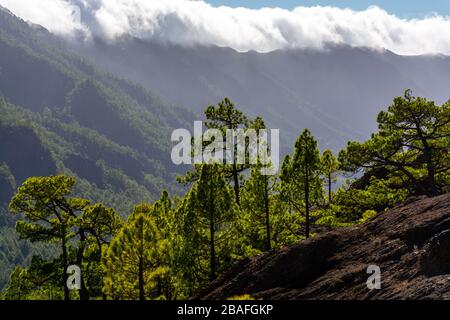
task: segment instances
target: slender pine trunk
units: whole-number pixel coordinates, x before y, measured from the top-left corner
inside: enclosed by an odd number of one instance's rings
[[[239,207],[240,205],[240,199],[239,180],[239,176],[236,163],[236,159],[233,164],[233,174],[234,186],[234,190],[236,201]]]
[[[99,252],[99,258],[98,262],[101,263],[103,255],[102,248],[102,246],[99,238],[96,235],[96,240]],[[107,300],[107,296],[103,291],[104,280],[104,275],[103,271],[100,271],[101,275],[102,291],[102,298],[103,300]]]
[[[266,235],[266,249],[267,251],[271,250],[271,240],[270,221],[269,203],[268,184],[268,180],[267,176],[264,176],[264,189],[265,215]]]
[[[80,236],[80,245],[78,249],[77,256],[77,265],[82,269],[84,250],[86,238],[85,234],[84,229],[80,228],[79,232]],[[80,293],[80,300],[89,300],[89,293],[85,284],[83,273],[80,276],[81,284]]]
[[[329,172],[328,177],[328,191],[329,201],[329,205],[331,205],[332,201],[332,181],[331,172]]]
[[[307,239],[310,237],[310,224],[309,213],[310,215],[309,208],[309,171],[308,164],[306,164],[305,173],[305,208],[306,206],[305,215],[306,222],[305,225],[305,235]]]
[[[66,244],[65,233],[64,227],[62,227],[61,245],[62,247],[62,255],[63,275],[63,284],[64,296],[64,300],[70,300],[70,294],[69,289],[67,285],[68,275],[67,276],[68,260],[68,256]]]
[[[209,219],[210,225],[209,224],[210,238],[210,281],[214,281],[216,278],[216,267],[217,269],[216,262],[215,241],[214,219],[215,218],[214,209],[214,202],[212,189],[213,187],[214,186],[210,185],[210,193],[208,201],[209,201],[209,211],[210,215]]]

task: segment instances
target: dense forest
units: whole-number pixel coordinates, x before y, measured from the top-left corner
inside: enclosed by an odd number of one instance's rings
[[[351,142],[338,153],[348,139],[361,141],[372,128],[367,121],[398,92],[410,86],[416,94],[435,97],[440,103],[448,82],[448,59],[443,57],[406,57],[345,47],[332,49],[333,53],[309,51],[277,51],[269,54],[241,53],[225,48],[163,46],[127,37],[113,44],[97,39],[88,47],[74,39],[66,41],[41,27],[24,21],[0,6],[0,298],[9,300],[42,299],[181,299],[191,297],[237,263],[260,254],[285,247],[334,229],[359,224],[410,198],[424,195],[430,197],[449,192],[450,102],[439,105],[407,91],[377,117],[378,129],[366,142]],[[277,176],[261,175],[262,164],[176,166],[170,159],[170,136],[174,129],[189,128],[202,117],[208,128],[254,130],[277,126],[283,130],[281,152],[285,157]],[[80,290],[70,290],[67,284],[75,265],[81,269]],[[230,94],[239,104],[235,105],[228,99],[206,109],[203,116],[199,109]],[[190,108],[191,112],[166,101]],[[329,87],[327,94],[317,88]],[[116,75],[141,83],[135,84]],[[295,145],[289,145],[298,136]]]
[[[17,187],[30,177],[65,174],[73,177],[78,181],[73,190],[77,195],[115,208],[122,217],[126,216],[130,207],[143,200],[156,201],[162,189],[166,189],[172,194],[180,194],[184,192],[183,186],[176,183],[176,177],[184,172],[170,162],[170,135],[173,130],[180,127],[189,128],[195,116],[185,109],[168,105],[147,89],[102,71],[82,57],[76,55],[66,49],[62,40],[43,29],[32,26],[0,7],[0,243],[0,291],[4,288],[15,265],[29,265],[34,254],[52,258],[55,251],[40,243],[21,241],[14,229],[16,218],[9,214],[7,207]]]
[[[126,216],[110,202],[83,196],[83,187],[70,172],[32,177],[17,185],[9,167],[4,162],[0,167],[1,194],[10,195],[8,208],[2,215],[5,224],[20,237],[36,245],[28,265],[16,266],[12,271],[2,294],[2,299],[133,299],[181,299],[190,297],[216,279],[233,265],[246,258],[302,241],[331,229],[359,224],[411,197],[423,195],[431,197],[450,192],[450,100],[440,106],[407,90],[403,96],[395,98],[391,105],[377,116],[378,130],[365,142],[351,142],[337,154],[327,149],[322,152],[312,132],[307,129],[300,133],[290,154],[285,157],[278,176],[261,175],[260,165],[205,164],[197,165],[188,173],[178,178],[180,189],[187,191],[181,196],[162,190],[160,199],[131,205]],[[208,107],[205,113],[206,127],[223,130],[239,128],[245,130],[266,128],[263,119],[248,117],[226,98],[217,105]],[[53,119],[34,115],[33,121],[24,121],[23,126],[48,137],[49,142],[58,143],[39,124]],[[74,264],[81,269],[80,290],[69,290],[67,269]],[[90,132],[54,122],[59,131],[82,136]],[[11,114],[22,112],[21,118],[27,119],[26,112],[3,101],[1,107]]]

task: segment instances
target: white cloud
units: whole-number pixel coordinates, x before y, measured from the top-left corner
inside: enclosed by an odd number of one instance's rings
[[[343,44],[376,48],[385,48],[400,54],[450,53],[450,17],[432,16],[421,19],[401,19],[377,7],[371,7],[363,11],[357,11],[327,7],[299,7],[291,11],[278,8],[266,8],[257,10],[242,8],[214,7],[202,1],[176,0],[9,0],[0,0],[0,4],[8,8],[20,17],[42,25],[55,33],[66,34],[82,28],[72,13],[74,3],[81,7],[81,21],[90,32],[112,39],[129,34],[140,38],[161,40],[182,44],[211,44],[231,47],[240,51],[254,50],[265,51],[288,47],[303,48],[322,48],[326,43]]]
[[[76,31],[82,31],[87,32],[86,27],[81,24],[78,18],[78,7],[68,2],[60,0],[0,0],[0,5],[8,9],[16,15],[27,21],[44,26],[50,31],[58,34],[67,35],[72,34]]]

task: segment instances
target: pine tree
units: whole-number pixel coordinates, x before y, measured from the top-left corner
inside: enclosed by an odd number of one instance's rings
[[[18,190],[17,194],[13,198],[10,203],[10,208],[11,212],[24,214],[24,220],[19,220],[16,225],[17,232],[24,239],[28,239],[33,242],[52,242],[56,240],[60,242],[62,270],[61,285],[63,287],[65,300],[70,300],[69,290],[66,285],[67,277],[66,271],[69,264],[69,241],[76,235],[72,230],[76,225],[76,220],[79,213],[88,205],[89,201],[82,199],[68,197],[75,183],[75,179],[62,175],[58,176],[44,177],[35,177],[27,179]],[[83,278],[81,294],[83,298],[87,298]],[[82,264],[80,249],[77,254],[77,263]],[[77,233],[82,238],[82,231],[80,228]],[[83,238],[79,243],[79,247],[82,247]]]
[[[330,205],[332,202],[332,184],[333,180],[337,177],[334,176],[338,170],[339,164],[336,158],[333,153],[330,149],[328,149],[323,152],[321,159],[321,166],[323,174],[325,177],[327,183],[328,189],[328,204]]]
[[[246,115],[243,114],[240,110],[236,109],[234,104],[230,99],[226,98],[223,101],[219,102],[218,106],[210,106],[206,109],[205,114],[207,119],[206,126],[211,129],[219,129],[226,137],[226,130],[229,129],[235,130],[240,129],[246,130],[249,126],[249,121]],[[226,173],[233,181],[233,185],[236,202],[240,206],[240,187],[239,176],[244,170],[248,169],[249,166],[245,164],[237,164],[237,144],[235,140],[233,143],[233,150],[232,154],[233,160],[232,164],[227,166]]]
[[[191,282],[193,289],[202,286],[216,278],[218,273],[228,267],[233,260],[231,255],[233,248],[232,242],[237,238],[233,235],[236,213],[237,209],[234,196],[225,179],[221,166],[214,164],[209,165],[199,165],[196,170],[200,172],[199,177],[186,196],[182,203],[178,213],[184,225],[183,232],[183,260],[186,267],[183,273],[184,278]]]
[[[5,300],[25,300],[31,289],[32,289],[28,279],[28,275],[27,270],[19,266],[16,266],[10,275],[9,282],[4,293]]]
[[[156,281],[157,285],[157,291],[156,296],[163,296],[168,299],[174,299],[179,292],[177,290],[177,281],[174,268],[175,263],[174,254],[174,247],[176,246],[177,238],[177,224],[178,222],[175,216],[175,212],[172,206],[172,202],[167,191],[163,191],[159,200],[155,202],[151,213],[155,220],[156,225],[160,233],[166,244],[166,249],[164,253],[160,258],[160,265],[170,266],[169,273],[164,275],[163,277],[157,277]]]
[[[320,179],[320,156],[316,141],[308,129],[305,129],[296,142],[293,156],[286,156],[282,166],[281,175],[281,192],[284,199],[300,213],[304,212],[305,216],[305,234],[306,238],[310,238],[310,209],[313,204],[322,197],[323,191]]]
[[[241,206],[242,212],[240,216],[240,219],[244,225],[243,228],[246,237],[250,239],[250,243],[252,247],[260,251],[268,251],[272,248],[271,239],[271,194],[274,187],[275,177],[261,174],[261,166],[254,165],[251,170],[251,178],[245,182],[242,193],[242,202]]]
[[[111,239],[120,229],[122,225],[121,219],[113,209],[107,207],[100,203],[89,206],[84,209],[82,214],[76,222],[85,231],[85,240],[83,258],[88,261],[83,270],[87,282],[92,296],[97,296],[102,294],[103,280],[103,271],[101,267],[101,259],[103,255],[103,251],[109,246]],[[106,300],[106,294],[102,297]]]
[[[104,282],[104,291],[107,296],[116,299],[135,300],[133,299],[145,300],[151,298],[159,298],[157,295],[157,280],[166,275],[169,271],[169,267],[162,262],[167,250],[168,245],[166,240],[162,238],[161,234],[157,227],[155,219],[152,215],[153,207],[147,204],[142,204],[135,207],[134,211],[129,217],[127,223],[112,241],[104,257],[103,262],[106,274]]]
[[[350,172],[354,172],[362,169],[371,174],[383,173],[385,179],[392,179],[397,182],[398,187],[409,187],[411,194],[422,194],[433,196],[443,191],[450,168],[450,155],[448,151],[450,146],[450,101],[441,106],[437,106],[434,102],[418,97],[413,97],[410,90],[406,90],[404,97],[397,97],[387,111],[380,112],[377,119],[379,131],[364,143],[354,142],[349,142],[346,150],[342,150],[339,154],[339,160],[342,164],[343,169]]]

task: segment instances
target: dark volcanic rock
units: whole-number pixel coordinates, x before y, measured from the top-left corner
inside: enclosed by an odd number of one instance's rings
[[[200,299],[221,299],[236,295],[249,294],[257,298],[268,299],[450,299],[450,193],[434,198],[421,198],[416,201],[390,210],[362,225],[333,231],[278,251],[273,251],[240,263],[196,297]],[[367,269],[369,265],[378,265],[381,270],[381,290],[369,290],[366,283],[369,276]]]

